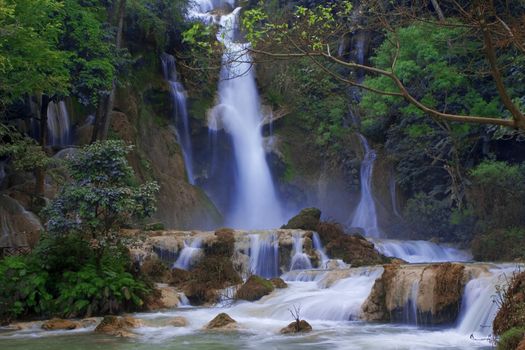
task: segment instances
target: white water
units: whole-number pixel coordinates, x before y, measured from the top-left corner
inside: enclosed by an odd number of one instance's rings
[[[389,257],[396,257],[411,263],[436,262],[444,262],[451,261],[462,262],[471,261],[472,257],[469,252],[452,247],[437,244],[429,241],[418,240],[410,241],[412,240],[403,241],[399,240],[377,239],[372,239],[376,249],[381,253]]]
[[[360,177],[361,185],[361,196],[360,201],[351,222],[351,227],[355,227],[363,229],[366,236],[371,237],[381,237],[382,235],[378,226],[376,209],[372,192],[372,178],[374,162],[376,158],[376,153],[369,145],[364,135],[358,134],[364,151],[364,157],[361,163]]]
[[[164,77],[169,84],[174,107],[174,121],[176,128],[177,137],[181,146],[188,180],[190,184],[195,184],[195,181],[193,169],[193,152],[191,142],[189,119],[187,107],[187,103],[186,92],[183,85],[178,78],[178,74],[176,70],[176,62],[174,56],[164,53],[161,56],[161,60],[163,69]]]
[[[48,136],[49,144],[53,146],[65,146],[71,144],[71,132],[70,119],[67,107],[64,101],[59,101],[58,103],[52,102],[49,103],[47,111],[47,126],[49,134]]]
[[[307,254],[304,253],[303,249],[304,237],[298,233],[294,233],[293,238],[293,243],[292,258],[290,267],[290,271],[296,270],[300,270],[311,269],[312,267],[310,259]]]
[[[273,232],[267,234],[250,234],[250,270],[253,274],[267,278],[271,278],[279,276],[279,266],[278,239],[275,233]]]
[[[322,245],[318,232],[314,232],[313,235],[313,246],[319,255],[321,259],[320,267],[322,268],[326,268],[329,261],[330,260],[328,256],[327,256],[323,246]]]
[[[394,176],[392,175],[389,182],[389,188],[391,199],[392,208],[394,215],[395,215],[399,218],[401,218],[402,217],[399,211],[398,206],[397,192],[396,190],[397,186],[396,181]]]
[[[223,62],[218,90],[219,94],[219,104],[214,109],[215,120],[210,123],[212,128],[220,124],[232,138],[236,167],[234,178],[233,204],[226,221],[229,226],[246,229],[279,227],[283,222],[283,216],[280,204],[277,198],[273,182],[266,158],[261,131],[262,114],[260,108],[260,102],[252,67],[252,60],[247,51],[248,44],[234,41],[237,35],[240,7],[226,15],[211,15],[207,12],[225,3],[233,5],[232,1],[224,2],[197,1],[190,11],[190,17],[200,19],[207,23],[214,22],[220,24],[217,38],[225,47]]]
[[[202,246],[202,240],[199,238],[195,238],[189,244],[185,240],[184,247],[181,251],[176,261],[172,267],[182,269],[188,270],[199,260],[203,253]]]

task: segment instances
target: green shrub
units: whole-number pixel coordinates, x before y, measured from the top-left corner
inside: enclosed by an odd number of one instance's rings
[[[48,280],[48,273],[37,265],[32,262],[30,257],[24,256],[19,257],[8,257],[0,262],[0,321],[8,321],[14,318],[31,314],[46,314],[51,308],[53,296],[49,292],[46,283]]]
[[[513,227],[515,228],[503,229],[495,229],[491,230],[486,233],[477,236],[472,242],[472,252],[475,259],[481,261],[512,261],[525,258],[525,228]]]
[[[472,203],[475,215],[481,220],[485,227],[508,228],[508,227],[525,225],[525,217],[523,214],[525,211],[525,164],[513,165],[499,161],[485,161],[473,169],[470,174],[472,183],[469,187],[468,192],[468,198],[470,203]]]
[[[507,331],[501,335],[497,345],[497,350],[512,350],[516,349],[521,340],[524,338],[525,328],[512,328]]]

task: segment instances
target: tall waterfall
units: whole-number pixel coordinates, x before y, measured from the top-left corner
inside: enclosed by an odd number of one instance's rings
[[[191,17],[200,19],[208,23],[215,21],[219,24],[219,31],[216,38],[224,45],[223,64],[218,88],[219,94],[219,103],[214,109],[212,124],[222,126],[232,139],[236,173],[228,175],[234,178],[234,187],[230,212],[226,214],[226,223],[230,226],[249,229],[271,228],[280,226],[284,220],[281,207],[277,197],[263,145],[263,139],[261,131],[262,117],[260,102],[252,67],[252,59],[247,51],[249,44],[236,42],[240,6],[231,13],[218,17],[206,13],[220,5],[216,2],[200,1],[190,10]]]
[[[48,139],[49,144],[53,146],[66,146],[71,144],[71,132],[70,119],[66,104],[63,100],[58,102],[50,102],[48,106],[47,113],[47,126],[49,134]]]
[[[364,136],[358,133],[364,152],[364,157],[361,163],[360,179],[361,183],[361,198],[353,218],[351,222],[351,226],[360,228],[364,230],[366,236],[373,237],[381,237],[381,233],[378,226],[376,209],[372,193],[372,176],[374,164],[376,157],[375,151],[369,146],[368,142]]]
[[[194,184],[195,182],[193,170],[193,156],[190,133],[189,118],[187,109],[186,92],[182,84],[179,80],[176,68],[176,62],[174,56],[164,53],[161,56],[161,60],[163,69],[164,77],[169,84],[174,107],[174,121],[176,128],[177,137],[182,148],[185,166],[189,183]]]

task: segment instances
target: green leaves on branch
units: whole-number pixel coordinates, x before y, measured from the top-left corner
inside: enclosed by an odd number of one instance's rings
[[[50,159],[45,153],[35,140],[21,134],[13,127],[0,123],[0,157],[7,157],[12,160],[12,162],[16,170],[21,171],[31,171],[37,168],[42,168],[48,165],[50,161]]]

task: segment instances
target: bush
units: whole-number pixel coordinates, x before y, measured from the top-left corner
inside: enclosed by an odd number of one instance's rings
[[[512,328],[507,331],[501,335],[497,345],[497,350],[512,350],[516,349],[521,340],[524,338],[525,328]]]
[[[472,252],[475,260],[484,261],[512,261],[525,258],[525,228],[511,228],[507,229],[494,229],[478,236],[472,241]]]
[[[525,211],[525,164],[509,165],[508,163],[499,161],[485,161],[473,169],[470,174],[472,183],[467,192],[469,201],[473,206],[474,212],[486,227],[508,228],[508,227],[525,225],[525,217],[523,214]]]

